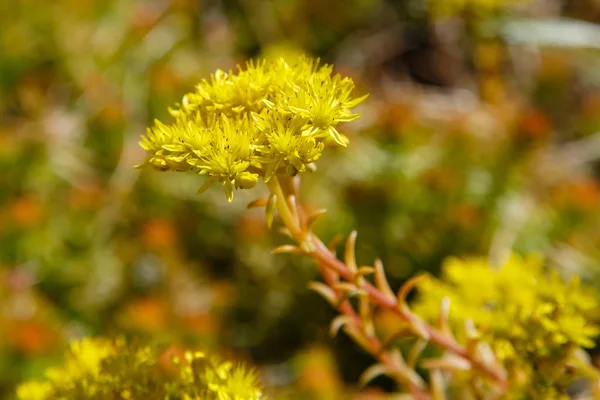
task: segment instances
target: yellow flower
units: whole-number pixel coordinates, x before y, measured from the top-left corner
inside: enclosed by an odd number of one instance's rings
[[[140,144],[150,155],[145,164],[159,170],[190,171],[209,176],[199,193],[215,182],[222,184],[228,200],[232,201],[234,189],[247,189],[255,187],[260,177],[267,181],[277,173],[292,175],[313,169],[313,164],[321,155],[325,147],[334,143],[345,147],[349,140],[338,131],[338,124],[351,121],[360,116],[350,110],[367,97],[352,98],[351,94],[355,86],[352,80],[333,73],[333,66],[319,66],[319,61],[301,56],[295,63],[290,63],[281,58],[274,60],[249,62],[245,69],[239,68],[237,73],[220,71],[198,84],[195,91],[184,96],[181,104],[170,110],[174,120],[170,125],[155,120],[154,126],[148,129]]]
[[[17,389],[17,399],[22,400],[60,400],[75,399],[98,400],[113,400],[118,392],[119,398],[136,400],[155,399],[172,400],[176,399],[203,400],[259,400],[262,395],[256,372],[241,365],[234,367],[231,362],[224,362],[200,352],[186,352],[184,361],[173,359],[177,372],[169,375],[158,364],[162,352],[158,347],[129,344],[123,339],[112,341],[101,339],[85,339],[71,344],[63,365],[50,369],[46,374],[46,380],[31,381],[21,384]]]
[[[258,400],[261,396],[260,390],[257,390],[258,382],[258,378],[256,372],[248,369],[242,365],[237,365],[230,370],[223,383],[217,390],[219,400]]]
[[[482,339],[490,344],[497,357],[514,376],[510,380],[523,382],[516,390],[540,399],[540,393],[562,392],[568,383],[567,365],[576,358],[576,350],[582,347],[594,347],[592,339],[600,333],[594,314],[598,308],[598,300],[594,294],[581,286],[577,278],[567,283],[556,273],[546,274],[541,259],[535,257],[523,258],[514,255],[498,269],[492,269],[483,257],[464,260],[450,259],[444,264],[442,280],[427,279],[420,286],[420,293],[412,309],[430,322],[439,321],[440,305],[444,297],[449,298],[451,303],[449,322],[458,339],[463,342],[468,341],[463,322],[468,319],[473,321]],[[527,378],[524,382],[516,376]]]
[[[100,374],[101,362],[116,351],[113,344],[108,340],[86,338],[80,341],[71,343],[63,364],[60,366],[48,369],[45,374],[46,380],[25,382],[17,388],[17,399],[22,400],[43,400],[67,398],[67,393],[73,393],[72,398],[90,395],[94,393],[93,385],[87,386]]]
[[[338,145],[345,146],[347,139],[337,131],[336,126],[342,122],[349,122],[358,118],[360,114],[352,114],[350,109],[366,99],[366,95],[352,100],[350,95],[355,86],[350,78],[341,78],[338,74],[332,78],[328,70],[322,70],[317,73],[311,75],[304,90],[293,93],[290,97],[281,102],[283,112],[287,110],[307,119],[309,129],[307,134],[319,137],[331,137]]]
[[[52,383],[45,381],[29,381],[20,385],[17,389],[17,398],[24,400],[45,400],[49,399],[52,389]]]
[[[147,134],[140,143],[140,146],[152,155],[147,163],[157,169],[164,170],[188,171],[191,167],[187,159],[195,155],[195,151],[207,148],[211,138],[211,136],[205,133],[212,130],[215,124],[214,118],[209,121],[204,120],[199,114],[193,117],[183,116],[175,121],[172,125],[166,125],[159,121],[155,120],[154,126],[147,129]]]
[[[262,101],[266,96],[270,88],[272,77],[265,69],[266,62],[260,61],[256,63],[249,62],[245,71],[238,67],[239,71],[236,75],[231,70],[227,73],[221,70],[216,71],[209,80],[204,80],[196,86],[196,91],[185,95],[182,102],[181,111],[170,112],[176,117],[182,112],[189,114],[200,112],[207,115],[214,113],[219,114],[223,113],[233,117],[239,114],[262,110]]]
[[[324,148],[324,143],[319,141],[312,136],[306,133],[306,118],[286,116],[268,110],[260,114],[252,114],[258,130],[266,136],[266,143],[255,147],[260,155],[261,164],[265,166],[264,178],[266,182],[283,166],[292,169],[291,174],[298,172],[305,172],[308,166],[317,160],[321,155]]]
[[[61,367],[49,369],[46,374],[47,378],[54,382],[66,383],[70,381],[75,381],[89,375],[93,376],[97,376],[100,370],[100,365],[103,360],[114,352],[115,348],[111,342],[106,340],[85,338],[80,341],[70,343],[70,350],[65,358],[65,362]]]

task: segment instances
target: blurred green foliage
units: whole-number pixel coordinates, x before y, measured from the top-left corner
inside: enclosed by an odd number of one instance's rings
[[[487,255],[496,260],[512,251],[539,253],[564,276],[579,275],[592,283],[598,276],[600,229],[599,139],[600,119],[600,57],[594,46],[569,47],[513,42],[502,28],[507,22],[545,18],[600,21],[600,7],[594,0],[532,2],[488,14],[434,17],[423,0],[281,1],[242,0],[60,1],[24,0],[0,4],[0,333],[0,397],[10,399],[19,380],[36,377],[62,353],[68,340],[86,335],[148,336],[180,345],[243,354],[261,368],[266,387],[283,398],[339,399],[354,391],[357,377],[371,361],[346,338],[329,339],[326,325],[334,312],[305,286],[318,272],[307,260],[270,255],[269,250],[284,239],[267,231],[261,213],[244,207],[261,192],[238,194],[230,207],[217,187],[196,198],[193,194],[204,178],[172,173],[167,177],[131,168],[145,158],[137,143],[146,126],[214,69],[228,69],[258,54],[284,55],[303,52],[322,57],[359,83],[372,97],[359,108],[364,117],[349,126],[350,148],[319,160],[319,173],[305,177],[305,201],[316,208],[325,207],[330,211],[316,227],[324,239],[358,229],[358,257],[366,262],[381,256],[395,288],[416,271],[437,272],[447,256]],[[359,398],[379,398],[377,387],[390,388],[383,378]]]

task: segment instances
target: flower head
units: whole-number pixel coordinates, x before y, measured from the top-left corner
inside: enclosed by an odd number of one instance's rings
[[[170,110],[175,121],[167,125],[157,120],[139,144],[150,154],[145,164],[160,170],[191,171],[209,176],[201,191],[216,182],[222,184],[228,200],[232,201],[234,189],[250,189],[262,178],[267,181],[274,175],[280,173],[292,175],[310,170],[327,145],[336,144],[346,147],[348,139],[338,131],[338,124],[351,121],[360,116],[350,110],[367,97],[352,98],[351,94],[355,86],[352,80],[333,73],[332,65],[320,66],[318,61],[302,56],[293,64],[281,59],[248,63],[245,69],[239,68],[237,73],[218,71],[198,84],[195,91],[184,96],[181,104]]]
[[[175,371],[170,373],[160,365],[162,350],[154,346],[132,344],[120,339],[113,341],[101,339],[86,339],[72,344],[63,364],[47,371],[45,380],[24,382],[17,389],[17,399],[22,400],[78,399],[99,400],[106,400],[118,398],[136,400],[154,399],[219,400],[257,400],[263,397],[256,372],[241,365],[234,366],[230,361],[223,361],[200,352],[186,352],[184,360],[174,359]]]

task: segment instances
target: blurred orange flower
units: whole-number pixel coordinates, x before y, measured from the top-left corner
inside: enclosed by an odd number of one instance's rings
[[[14,222],[20,227],[29,228],[38,224],[42,218],[43,210],[41,203],[36,199],[28,195],[27,195],[14,199],[10,208],[10,213]]]
[[[162,219],[147,221],[143,228],[143,241],[150,249],[165,249],[173,247],[177,240],[176,234],[176,230],[171,221]]]
[[[43,352],[57,345],[57,333],[47,324],[40,321],[32,320],[25,320],[23,321],[13,321],[7,330],[9,343],[20,352],[30,355],[35,355]]]
[[[125,308],[124,317],[125,323],[131,327],[150,332],[155,332],[166,328],[169,321],[169,316],[168,307],[162,299],[155,297],[146,297],[135,300]]]

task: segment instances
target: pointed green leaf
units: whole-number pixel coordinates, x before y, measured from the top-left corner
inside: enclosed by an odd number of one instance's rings
[[[268,198],[265,210],[265,214],[267,225],[270,229],[271,227],[273,222],[275,210],[276,201],[277,199],[276,194],[272,193]]]

